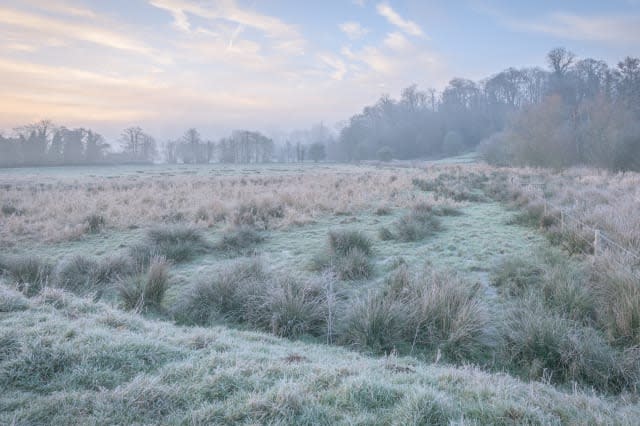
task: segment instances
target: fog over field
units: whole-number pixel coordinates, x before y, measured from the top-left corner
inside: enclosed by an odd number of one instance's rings
[[[450,2],[348,0],[320,2],[217,0],[148,0],[132,2],[6,0],[0,8],[0,425],[248,424],[512,425],[529,424],[638,424],[640,406],[640,4],[634,1],[580,2],[477,0]]]

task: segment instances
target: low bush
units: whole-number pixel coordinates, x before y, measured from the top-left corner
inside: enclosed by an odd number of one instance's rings
[[[129,258],[122,256],[110,257],[100,261],[80,255],[77,255],[70,258],[64,259],[56,266],[54,284],[56,286],[80,295],[84,295],[95,291],[98,297],[103,293],[107,286],[135,273],[133,261]]]
[[[118,286],[118,291],[123,308],[127,310],[145,311],[161,309],[164,296],[169,285],[169,278],[168,265],[165,258],[157,257],[152,259],[146,271],[135,275],[127,279],[122,280]]]

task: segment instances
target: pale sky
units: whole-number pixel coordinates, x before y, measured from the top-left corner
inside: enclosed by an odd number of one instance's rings
[[[188,127],[196,127],[207,137],[219,137],[238,127],[270,132],[305,127],[321,121],[331,125],[359,111],[385,93],[397,98],[401,88],[414,84],[442,89],[452,77],[483,78],[510,66],[545,66],[546,51],[563,45],[581,57],[593,57],[614,64],[625,56],[640,56],[640,0],[585,1],[430,0],[329,0],[325,1],[253,0],[1,0],[0,7],[0,128],[6,131],[18,125],[46,118],[69,127],[91,127],[113,140],[124,126],[140,125],[161,141],[182,134]]]

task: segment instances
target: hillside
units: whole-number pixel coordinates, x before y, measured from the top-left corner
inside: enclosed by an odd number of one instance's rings
[[[269,423],[306,424],[633,424],[640,415],[638,405],[623,406],[598,396],[579,393],[564,393],[551,386],[540,383],[524,383],[505,374],[489,374],[470,367],[455,368],[444,365],[422,363],[408,357],[372,358],[337,347],[290,341],[259,333],[235,331],[224,327],[204,328],[184,328],[130,314],[54,289],[45,290],[40,296],[28,299],[3,284],[0,291],[0,387],[4,390],[0,399],[0,424],[243,424]]]

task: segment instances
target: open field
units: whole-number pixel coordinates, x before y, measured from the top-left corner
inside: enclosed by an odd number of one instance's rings
[[[559,227],[557,206],[565,206],[575,216],[633,252],[639,248],[640,224],[631,199],[637,196],[637,174],[607,175],[585,169],[559,174],[530,169],[495,169],[476,164],[438,162],[416,167],[373,165],[269,165],[246,167],[125,167],[5,170],[0,173],[0,281],[0,385],[10,391],[0,398],[0,423],[77,423],[81,415],[95,423],[207,423],[494,424],[633,424],[640,413],[637,395],[640,372],[640,294],[634,258],[606,250],[594,256],[593,246],[577,244],[586,228]],[[542,195],[524,190],[521,182],[545,183]]]

